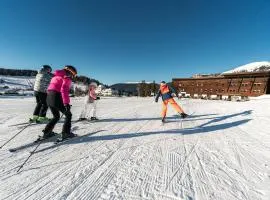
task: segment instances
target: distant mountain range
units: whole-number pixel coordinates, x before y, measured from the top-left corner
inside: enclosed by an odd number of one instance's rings
[[[266,71],[270,71],[270,62],[268,61],[263,61],[261,62],[254,62],[244,65],[240,66],[236,68],[222,73],[222,74],[229,73],[233,73],[250,72],[257,72]]]

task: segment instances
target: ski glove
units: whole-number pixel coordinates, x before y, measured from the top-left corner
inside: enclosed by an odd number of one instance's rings
[[[96,97],[96,100],[100,100],[100,97]]]
[[[67,104],[66,106],[65,104],[65,108],[67,112],[70,112],[71,105]]]

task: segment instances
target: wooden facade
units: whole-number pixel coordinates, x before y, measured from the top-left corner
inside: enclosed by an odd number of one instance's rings
[[[172,79],[174,88],[176,89],[178,93],[186,94],[196,98],[197,97],[199,98],[204,97],[208,98],[212,96],[217,96],[217,98],[221,98],[224,96],[228,97],[235,96],[247,97],[250,96],[259,96],[265,94],[270,94],[270,72],[247,72],[243,73],[239,73],[223,74],[218,76],[210,77],[212,76],[207,77],[189,78],[176,78]]]

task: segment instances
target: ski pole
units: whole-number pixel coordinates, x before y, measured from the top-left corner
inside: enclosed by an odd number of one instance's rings
[[[24,164],[20,165],[18,171],[17,169],[17,173],[21,170],[26,163],[30,158],[36,151],[42,142],[41,140],[36,146],[34,150],[30,152],[30,154],[27,158],[23,163]],[[62,118],[64,114],[62,114],[60,118]]]
[[[18,171],[17,169],[17,173],[22,169],[25,164],[35,152],[42,142],[41,140],[36,146],[34,150],[30,152],[30,154],[27,158],[23,163],[24,164],[20,165]]]
[[[18,135],[30,125],[32,123],[30,123],[25,126],[24,127],[24,128],[20,130],[20,131],[7,141],[0,147],[0,149],[8,143],[14,138]]]

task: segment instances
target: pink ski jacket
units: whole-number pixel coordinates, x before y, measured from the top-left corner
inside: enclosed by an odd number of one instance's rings
[[[63,70],[56,70],[54,73],[54,77],[52,78],[48,88],[47,91],[53,91],[60,92],[61,94],[64,105],[66,105],[70,103],[69,93],[71,86],[71,84],[72,82],[70,77],[66,76],[66,72]]]

